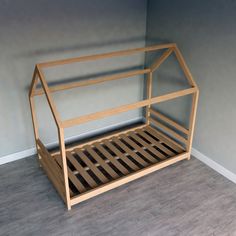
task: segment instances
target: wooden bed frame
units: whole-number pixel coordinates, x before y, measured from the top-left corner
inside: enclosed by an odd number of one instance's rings
[[[30,89],[29,96],[36,146],[40,164],[66,204],[69,211],[71,206],[124,184],[160,169],[182,160],[190,158],[199,91],[185,62],[176,44],[172,43],[171,44],[157,45],[108,53],[54,61],[36,64]],[[67,120],[62,121],[52,98],[51,93],[62,90],[70,89],[82,86],[86,86],[113,80],[116,80],[143,74],[146,74],[147,98],[144,100],[114,108]],[[73,82],[49,87],[45,79],[43,69],[55,66],[87,61],[124,56],[140,53],[148,52],[158,50],[164,50],[164,53],[148,68],[121,73],[85,81]],[[131,128],[110,133],[95,139],[71,146],[65,146],[64,129],[70,127],[113,115],[142,107],[146,107],[146,122]],[[174,53],[190,85],[190,88],[155,97],[152,97],[152,73],[173,53]],[[53,116],[58,129],[59,149],[50,152],[40,140],[39,135],[35,110],[34,97],[45,94]],[[152,108],[151,105],[162,102],[174,99],[186,95],[192,95],[192,100],[189,127],[184,127]],[[41,88],[36,87],[37,83],[41,83]]]

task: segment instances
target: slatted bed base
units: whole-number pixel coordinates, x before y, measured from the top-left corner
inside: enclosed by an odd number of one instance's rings
[[[83,146],[75,146],[72,148],[68,148],[66,152],[71,204],[72,205],[76,204],[97,195],[124,184],[181,160],[188,158],[189,156],[182,146],[156,129],[146,125],[123,133],[113,135],[98,141],[87,144]],[[50,155],[40,142],[42,156],[41,162],[49,178],[51,179],[61,196],[65,199],[63,188],[63,178],[62,159],[60,154]],[[54,177],[50,176],[54,173]],[[47,169],[49,165],[50,170]]]

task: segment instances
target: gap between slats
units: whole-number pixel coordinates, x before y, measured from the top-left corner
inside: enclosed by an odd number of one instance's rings
[[[161,161],[169,158],[183,151],[183,149],[177,146],[171,140],[164,136],[159,132],[149,126],[146,126],[123,134],[88,145],[83,146],[83,148],[76,148],[72,151],[67,151],[67,158],[69,162],[68,169],[69,180],[80,194],[82,193],[99,186],[108,182],[130,174],[134,172]],[[61,168],[61,166],[59,155],[58,154],[55,158]],[[70,189],[71,197],[75,193]],[[83,165],[78,161],[82,161]]]

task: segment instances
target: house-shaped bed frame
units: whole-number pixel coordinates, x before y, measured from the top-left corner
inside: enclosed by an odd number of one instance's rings
[[[40,163],[47,175],[66,204],[69,211],[71,206],[112,189],[184,159],[190,159],[199,90],[176,44],[172,44],[157,45],[107,53],[54,61],[36,64],[30,89],[29,96],[36,146]],[[147,99],[129,104],[67,120],[61,120],[60,116],[50,93],[62,90],[70,89],[82,86],[87,86],[108,81],[121,79],[144,74],[147,87]],[[121,73],[85,81],[73,82],[52,86],[48,86],[42,69],[46,68],[68,64],[117,57],[126,56],[134,54],[155,51],[164,49],[164,53],[148,68]],[[70,146],[65,145],[64,129],[81,124],[143,107],[146,107],[146,116],[145,123],[136,126],[109,133],[92,140]],[[173,52],[188,81],[190,88],[155,97],[152,97],[152,77],[153,73]],[[40,141],[35,110],[34,97],[45,94],[57,127],[58,131],[59,146],[58,150],[51,151]],[[191,95],[192,103],[189,121],[189,127],[185,128],[173,120],[150,107],[154,104],[174,99],[186,95]],[[37,83],[41,83],[42,87],[37,89]]]

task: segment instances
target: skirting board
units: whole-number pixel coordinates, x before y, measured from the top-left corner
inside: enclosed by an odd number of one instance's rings
[[[197,150],[193,148],[191,154],[199,160],[204,163],[211,168],[233,182],[236,183],[236,174],[235,174],[214,161]]]
[[[122,128],[120,127],[131,125],[139,122],[143,122],[144,121],[142,117],[138,117],[127,121],[125,121],[112,125],[111,125],[101,128],[91,131],[75,136],[71,137],[66,139],[66,142],[72,142],[76,140],[83,139],[100,134],[106,132],[113,131],[111,130]],[[15,153],[0,157],[0,165],[1,165],[31,156],[36,154],[36,148],[31,148],[26,150]],[[54,147],[56,144],[56,142],[55,142],[45,145],[48,147]]]

